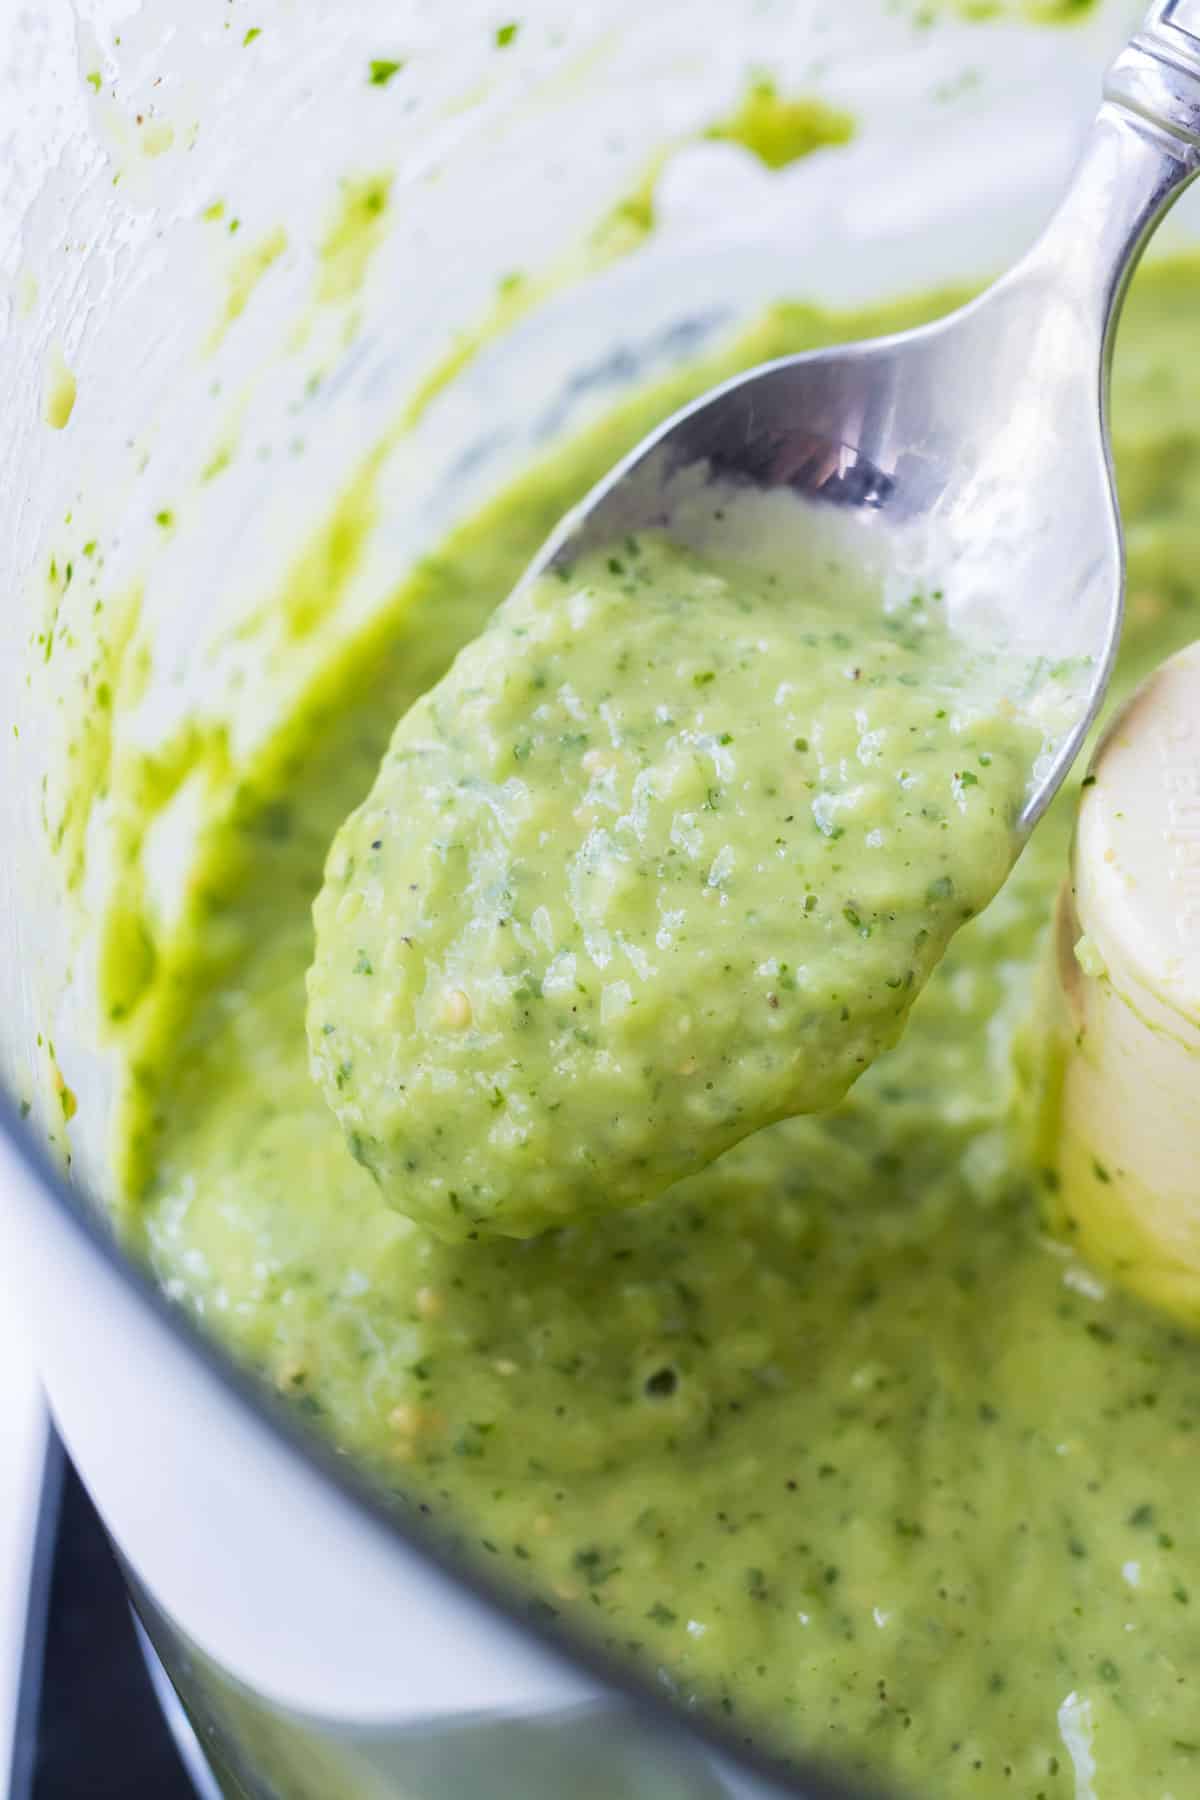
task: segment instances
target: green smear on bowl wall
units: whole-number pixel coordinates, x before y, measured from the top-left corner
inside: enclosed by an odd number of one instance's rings
[[[326,234],[319,247],[320,266],[316,296],[323,302],[343,302],[356,296],[362,287],[371,261],[384,239],[392,182],[390,174],[380,174],[343,181],[339,202]]]
[[[228,281],[227,294],[223,310],[210,339],[210,350],[218,347],[228,330],[245,312],[256,290],[269,271],[285,252],[288,245],[287,235],[282,227],[275,227],[234,259]],[[205,216],[211,218],[220,217],[211,207]]]
[[[780,170],[822,148],[844,145],[853,139],[856,123],[851,115],[812,98],[790,98],[780,94],[772,78],[760,77],[750,83],[738,108],[728,118],[709,127],[703,134],[707,139],[735,143],[752,153],[767,169]]]
[[[729,116],[656,151],[635,187],[619,200],[596,229],[594,242],[609,258],[633,252],[656,228],[655,190],[665,165],[676,151],[691,143],[707,140],[733,143],[750,152],[769,170],[778,171],[822,149],[844,146],[853,140],[856,128],[853,116],[814,97],[782,95],[771,76],[759,73],[747,82],[742,98]]]

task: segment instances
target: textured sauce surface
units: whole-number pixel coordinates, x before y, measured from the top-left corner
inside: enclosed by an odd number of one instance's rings
[[[211,872],[208,904],[223,956],[175,965],[159,1041],[143,1048],[127,1122],[128,1166],[150,1169],[129,1206],[164,1285],[393,1490],[561,1615],[573,1617],[680,1697],[713,1706],[748,1738],[820,1751],[928,1795],[1033,1800],[1186,1800],[1200,1791],[1200,1528],[1194,1478],[1200,1443],[1200,1348],[1093,1279],[1040,1234],[1039,1179],[1014,1137],[1014,1043],[1027,1016],[1041,937],[1064,865],[1072,797],[1044,823],[995,902],[957,937],[914,1009],[906,1033],[830,1116],[778,1123],[663,1200],[530,1241],[446,1244],[385,1206],[309,1074],[304,973],[313,956],[311,909],[333,833],[369,790],[395,721],[502,599],[556,517],[668,407],[741,362],[920,320],[944,302],[928,301],[857,319],[783,307],[731,357],[643,398],[496,502],[397,595],[387,653],[342,666],[321,719],[296,719],[285,787],[240,821],[244,851]],[[1200,632],[1200,264],[1145,271],[1135,285],[1118,348],[1113,411],[1130,555],[1130,617],[1118,689]]]
[[[954,931],[990,901],[1017,855],[1016,823],[1043,740],[1013,704],[1010,678],[1029,674],[972,652],[946,628],[942,595],[908,594],[893,607],[822,554],[776,571],[716,559],[651,535],[631,538],[517,590],[445,677],[399,724],[371,793],[335,838],[318,903],[307,1022],[315,1072],[357,1158],[373,1171],[392,1205],[449,1238],[490,1233],[518,1236],[652,1198],[760,1127],[794,1114],[828,1110],[891,1042]]]

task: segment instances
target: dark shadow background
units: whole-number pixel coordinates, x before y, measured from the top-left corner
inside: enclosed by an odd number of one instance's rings
[[[52,1436],[47,1461],[32,1578],[9,1800],[195,1800],[195,1791],[181,1763],[150,1682],[134,1628],[124,1584],[96,1512],[58,1440]]]

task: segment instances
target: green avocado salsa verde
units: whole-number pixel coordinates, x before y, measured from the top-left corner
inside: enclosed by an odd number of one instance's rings
[[[491,1231],[523,1237],[583,1215],[643,1202],[781,1116],[827,1110],[894,1038],[953,932],[992,898],[1016,856],[1016,823],[1041,741],[1004,691],[998,658],[972,657],[945,624],[940,595],[911,594],[890,610],[821,557],[781,573],[698,554],[651,532],[523,585],[398,727],[371,793],[336,836],[315,910],[317,956],[309,978],[308,1028],[315,1071],[356,1155],[399,1209],[450,1238]]]
[[[732,353],[635,402],[494,502],[400,590],[387,635],[338,668],[313,715],[295,718],[278,783],[229,825],[253,854],[215,856],[206,892],[212,931],[229,950],[174,965],[158,1038],[141,1043],[118,1165],[132,1171],[125,1212],[166,1288],[382,1479],[397,1499],[650,1674],[682,1704],[705,1704],[748,1740],[824,1753],[841,1766],[931,1795],[1037,1800],[1186,1800],[1200,1791],[1200,1523],[1193,1476],[1200,1442],[1200,1345],[1105,1286],[1040,1231],[1040,1176],[1023,1149],[1013,1051],[1024,1042],[1040,940],[1064,866],[1071,796],[1042,825],[994,902],[958,935],[913,1008],[905,1035],[827,1116],[790,1118],[754,1134],[662,1198],[525,1240],[448,1241],[387,1207],[309,1073],[304,975],[313,957],[312,905],[334,834],[370,791],[396,721],[484,625],[556,519],[656,418],[733,367],[818,343],[919,322],[945,298],[850,318],[782,307]],[[1130,557],[1130,615],[1118,688],[1198,633],[1200,622],[1200,262],[1147,270],[1135,284],[1117,353],[1113,414]],[[603,819],[605,770],[583,771],[581,750],[572,777]],[[803,785],[816,765],[811,744],[788,764]],[[746,722],[712,715],[704,728],[735,736]]]

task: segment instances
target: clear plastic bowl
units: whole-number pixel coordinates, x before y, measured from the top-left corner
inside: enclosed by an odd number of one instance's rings
[[[470,1576],[417,1542],[179,1315],[116,1245],[104,1220],[114,1065],[97,1024],[95,939],[121,868],[121,770],[135,753],[168,755],[194,725],[222,733],[235,769],[285,720],[308,673],[369,627],[403,570],[525,462],[642,382],[786,297],[847,306],[990,275],[1030,242],[1067,174],[1108,56],[1139,13],[1125,0],[1058,30],[1002,16],[982,25],[903,0],[769,0],[734,8],[708,0],[609,0],[590,8],[528,0],[510,20],[478,0],[313,8],[60,0],[8,27],[12,50],[1,79],[4,432],[0,435],[0,1161],[6,1270],[30,1314],[57,1422],[127,1566],[139,1607],[229,1794],[317,1795],[758,1795],[841,1791],[805,1770],[779,1784],[581,1648],[534,1634]],[[728,114],[756,72],[853,115],[854,140],[772,173],[736,146],[695,140],[712,118]],[[378,451],[377,508],[366,548],[299,650],[278,658],[280,598],[369,453]],[[185,792],[145,856],[154,932],[169,937],[195,834]],[[134,597],[148,655],[135,706],[107,705],[97,656]],[[611,219],[662,152],[653,233]],[[1196,209],[1184,205],[1169,233],[1195,237]]]

